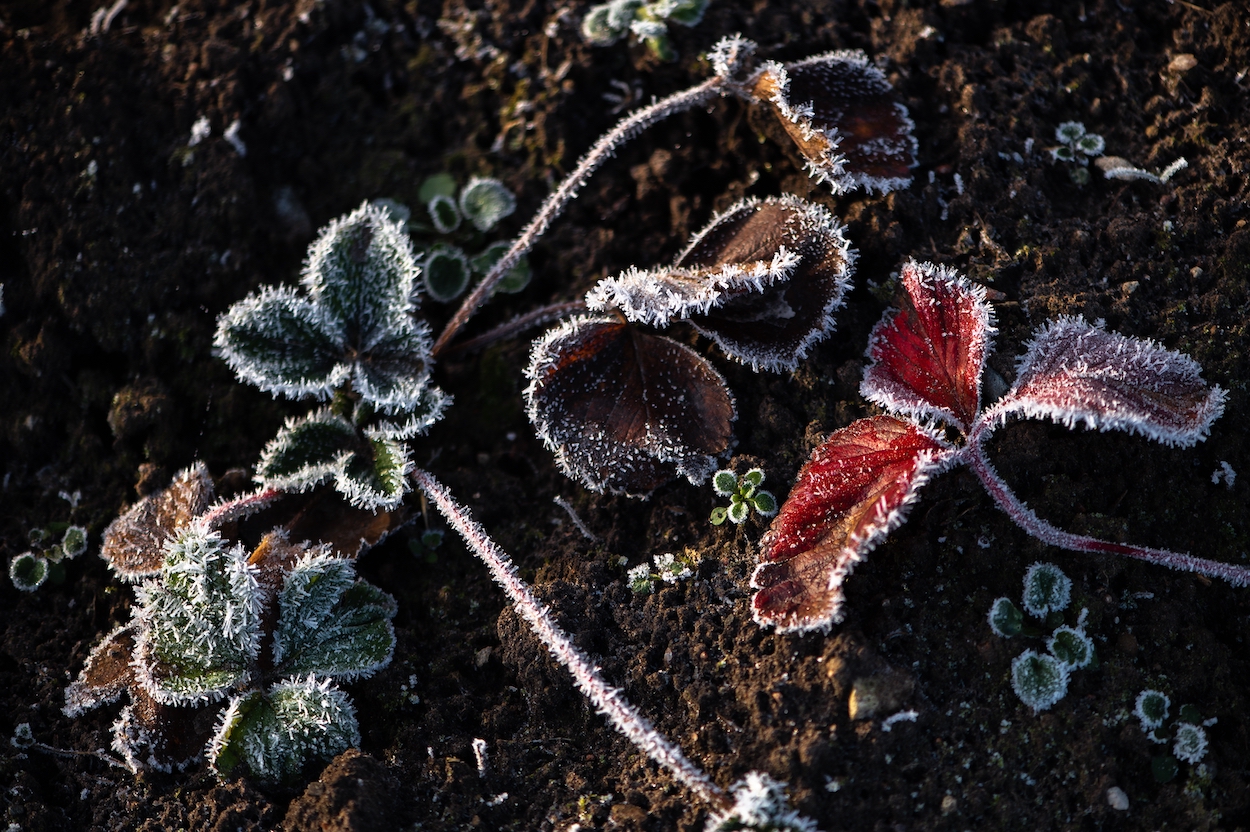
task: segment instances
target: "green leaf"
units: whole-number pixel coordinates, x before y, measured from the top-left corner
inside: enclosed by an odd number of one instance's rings
[[[752,468],[742,478],[743,482],[757,488],[761,485],[765,478],[764,470],[757,468]]]
[[[336,479],[335,486],[354,506],[371,510],[392,508],[400,503],[407,489],[407,475],[412,468],[406,446],[391,439],[368,437],[371,453],[358,453],[349,460]]]
[[[738,480],[733,471],[726,469],[721,469],[714,474],[712,480],[712,485],[715,493],[721,496],[729,496],[737,492],[738,488]]]
[[[497,179],[482,177],[473,177],[461,192],[459,200],[459,207],[464,216],[471,221],[478,230],[487,231],[494,227],[499,221],[513,213],[516,208],[516,197]]]
[[[714,507],[709,518],[711,523],[718,526],[723,524],[727,518],[727,509],[723,507]]]
[[[749,509],[747,504],[743,502],[733,502],[729,508],[727,514],[729,520],[735,524],[740,524],[746,521],[749,514]]]
[[[449,173],[441,172],[429,177],[423,181],[418,193],[418,200],[425,205],[436,196],[454,196],[456,189],[456,181]]]
[[[264,737],[276,735],[277,721],[272,708],[259,691],[253,691],[233,699],[223,715],[211,744],[208,760],[218,775],[224,778],[232,775],[240,764],[245,763],[248,757],[248,750],[245,746],[245,739],[254,736]]]
[[[328,409],[321,409],[302,418],[289,420],[274,439],[267,444],[257,465],[257,479],[268,487],[297,491],[306,490],[341,470],[345,459],[353,453],[360,443],[356,429],[348,420],[333,413]]]
[[[709,0],[669,0],[667,19],[687,27],[695,26],[700,22],[706,10]]]
[[[341,326],[329,318],[314,304],[289,287],[265,287],[261,292],[235,304],[219,318],[213,345],[240,379],[265,391],[296,399],[318,396],[325,397],[346,379],[349,368],[340,361],[344,336]]]
[[[434,227],[439,233],[448,234],[456,230],[462,222],[462,215],[452,195],[440,195],[433,196],[427,203],[427,209]]]
[[[437,246],[429,252],[424,261],[423,279],[427,293],[431,299],[444,303],[450,302],[461,295],[467,287],[470,279],[469,264],[463,252],[459,248],[446,246]]]
[[[1068,627],[1060,627],[1054,633],[1048,644],[1050,652],[1057,658],[1072,668],[1080,668],[1089,665],[1093,656],[1093,645],[1089,637],[1079,630]]]
[[[989,616],[989,621],[992,631],[1001,637],[1010,638],[1019,634],[1023,628],[1023,614],[1007,597],[1000,597],[993,603]]]
[[[765,517],[770,517],[776,514],[778,509],[778,505],[774,495],[770,492],[765,490],[761,490],[752,497],[750,501],[758,513]]]
[[[10,579],[16,588],[23,591],[31,592],[39,588],[47,580],[48,568],[47,561],[31,552],[26,552],[16,556],[11,560],[9,570]]]
[[[430,337],[428,325],[407,316],[370,345],[366,360],[357,362],[352,379],[353,388],[366,403],[385,413],[407,413],[421,408],[430,402],[429,379],[429,363]]]
[[[532,277],[532,271],[527,257],[523,254],[501,279],[493,291],[497,293],[512,294],[522,291],[529,283]],[[485,275],[508,250],[511,244],[505,241],[499,241],[492,244],[470,260],[470,264],[474,272]]]
[[[277,672],[289,675],[313,674],[348,679],[369,675],[389,663],[395,642],[391,621],[396,611],[396,604],[393,598],[373,585],[357,579],[353,562],[321,553],[302,558],[286,576],[279,598],[280,613],[273,651]]]

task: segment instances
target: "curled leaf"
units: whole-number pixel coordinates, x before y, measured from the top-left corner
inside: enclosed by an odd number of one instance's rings
[[[861,395],[891,412],[916,418],[933,418],[949,422],[966,433],[979,415],[981,374],[995,328],[993,310],[985,299],[985,289],[959,276],[953,269],[910,261],[903,267],[899,282],[903,290],[898,311],[888,312],[872,331],[866,356],[874,363],[866,370],[861,386]]]
[[[836,194],[860,187],[883,193],[910,185],[917,149],[912,132],[914,126],[905,106],[894,100],[892,89],[884,74],[859,50],[844,50],[822,54],[792,64],[765,63],[749,84],[751,96],[771,104],[780,123],[805,158],[812,176],[829,184]]]
[[[642,271],[635,269],[601,282],[586,298],[592,311],[617,307],[628,319],[663,327],[675,320],[687,320],[736,360],[773,371],[792,371],[814,345],[834,329],[833,313],[842,305],[856,258],[841,225],[826,208],[788,195],[764,200],[746,199],[713,219],[671,266]]]
[[[857,564],[894,528],[902,523],[921,486],[948,463],[954,450],[934,434],[908,421],[885,415],[859,420],[836,432],[816,450],[800,472],[792,491],[761,543],[761,560],[751,580],[758,591],[752,600],[755,621],[783,632],[825,629],[842,619],[843,582]]]
[[[615,318],[578,317],[555,329],[535,344],[526,376],[532,380],[525,392],[529,417],[565,472],[594,490],[643,495],[679,475],[698,483],[716,470],[715,457],[728,449],[735,412],[733,399],[719,373],[692,350],[670,339],[647,334]]]

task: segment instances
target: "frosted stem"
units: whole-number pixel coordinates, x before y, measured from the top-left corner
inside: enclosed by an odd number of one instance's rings
[[[973,429],[967,445],[961,454],[961,460],[967,462],[1000,508],[1021,528],[1044,543],[1075,551],[1122,555],[1175,569],[1223,579],[1236,586],[1250,586],[1250,569],[1234,565],[1165,550],[1118,543],[1063,531],[1037,516],[1025,503],[1018,498],[994,468],[985,454],[984,443],[992,432],[991,421],[981,417]]]
[[[470,515],[467,509],[456,502],[445,487],[427,472],[417,468],[412,475],[414,482],[429,498],[480,559],[486,564],[496,582],[502,586],[511,603],[554,657],[570,671],[577,687],[613,725],[651,759],[668,770],[680,781],[719,811],[726,811],[733,807],[733,800],[675,746],[662,736],[616,689],[609,686],[586,656],[578,650],[554,621],[546,607],[519,576],[509,557]]]
[[[582,158],[575,169],[544,202],[534,217],[505,253],[465,300],[439,336],[432,350],[434,357],[440,355],[452,339],[490,295],[496,285],[531,248],[598,167],[614,155],[617,148],[654,124],[672,115],[700,106],[725,91],[729,83],[725,78],[714,76],[700,84],[656,102],[628,116],[602,137]]]
[[[445,351],[444,356],[481,350],[501,340],[514,337],[531,328],[547,324],[586,310],[585,300],[579,300],[546,306],[516,317],[483,334],[456,344]]]

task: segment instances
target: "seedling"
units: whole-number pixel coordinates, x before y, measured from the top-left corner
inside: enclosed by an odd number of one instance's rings
[[[289,421],[263,451],[255,477],[264,487],[290,492],[306,491],[328,480],[352,505],[369,510],[397,507],[407,489],[408,453],[404,440],[422,433],[441,416],[448,398],[430,383],[429,329],[415,314],[419,269],[403,226],[391,220],[382,208],[368,203],[326,227],[310,248],[301,282],[304,292],[288,287],[268,287],[236,304],[219,318],[214,345],[241,380],[288,399],[331,399],[331,405]]]
[[[1091,179],[1087,168],[1090,158],[1100,156],[1105,148],[1105,141],[1100,135],[1087,132],[1083,123],[1073,121],[1061,123],[1056,130],[1055,137],[1062,144],[1050,150],[1052,157],[1056,160],[1076,165],[1068,170],[1073,182],[1078,185],[1086,185]]]
[[[708,103],[717,96],[732,95],[752,104],[769,109],[806,161],[810,174],[840,193],[858,188],[884,193],[909,184],[917,150],[912,123],[904,106],[893,100],[892,90],[884,74],[858,51],[831,52],[791,64],[768,61],[757,67],[752,57],[757,45],[736,35],[719,41],[710,54],[714,77],[633,113],[601,138],[541,206],[528,225],[458,309],[436,341],[432,352],[437,356],[448,348],[453,338],[494,291],[496,286],[531,248],[592,175],[624,143],[665,118]]]
[[[779,371],[793,369],[814,343],[827,336],[847,288],[855,257],[838,222],[825,208],[788,196],[741,202],[712,220],[670,267],[630,271],[600,282],[586,297],[588,308],[615,314],[575,317],[535,342],[526,374],[532,380],[525,392],[528,416],[566,474],[594,490],[641,495],[680,475],[698,484],[717,469],[716,458],[729,448],[735,403],[722,377],[706,359],[674,340],[644,332],[631,321],[661,328],[685,320],[712,339],[731,357],[760,369]]]
[[[1041,654],[1031,649],[1026,651],[1012,661],[1012,687],[1018,697],[1036,713],[1047,709],[1060,700],[1066,695],[1070,674],[1070,668],[1056,657],[1049,654]]]
[[[359,728],[350,700],[333,682],[368,677],[390,661],[395,642],[392,624],[396,604],[388,594],[357,578],[353,560],[335,553],[329,544],[292,544],[287,529],[275,528],[250,550],[220,532],[263,503],[249,496],[205,510],[212,497],[211,483],[201,467],[182,472],[171,487],[134,506],[111,527],[101,554],[122,575],[133,580],[153,570],[134,568],[139,561],[160,567],[138,587],[130,621],[111,632],[92,651],[79,678],[66,690],[65,713],[71,717],[126,696],[129,700],[114,728],[113,748],[131,771],[182,769],[203,755],[220,778],[246,771],[263,782],[293,781],[308,760],[324,760],[359,743]]]
[[[35,529],[30,532],[29,539],[33,549],[13,557],[9,566],[9,575],[12,583],[17,589],[28,592],[34,591],[49,581],[54,585],[62,583],[65,578],[64,561],[78,557],[85,551],[88,545],[87,531],[82,527],[65,523],[53,523],[46,529]],[[59,542],[54,542],[58,530],[61,534]]]
[[[638,0],[612,0],[612,2],[592,6],[583,19],[581,31],[584,40],[595,46],[605,46],[613,44],[631,32],[646,44],[649,50],[660,60],[671,61],[675,56],[669,41],[666,24],[670,21],[688,27],[696,26],[702,18],[709,0],[658,0],[648,3]]]
[[[752,508],[762,517],[771,517],[777,513],[777,501],[771,492],[759,488],[765,477],[763,469],[753,468],[739,478],[731,470],[723,469],[714,474],[712,480],[713,489],[720,496],[730,498],[731,504],[727,507],[716,507],[711,511],[710,522],[714,525],[722,525],[726,519],[737,525],[745,522]]]
[[[843,618],[843,581],[860,561],[903,521],[928,479],[960,464],[969,466],[1001,509],[1022,529],[1045,543],[1077,551],[1120,554],[1176,569],[1222,578],[1239,587],[1250,583],[1250,569],[1168,551],[1100,540],[1060,530],[1039,517],[1016,496],[986,458],[986,443],[995,430],[1014,418],[1049,418],[1068,427],[1127,430],[1168,445],[1188,447],[1205,438],[1213,421],[1223,412],[1225,392],[1202,381],[1200,367],[1190,358],[1149,341],[1118,335],[1074,317],[1062,317],[1036,332],[1019,364],[1015,385],[991,407],[981,408],[981,378],[986,354],[992,346],[993,312],[982,289],[945,268],[909,261],[902,270],[900,309],[888,311],[872,332],[861,393],[887,413],[858,421],[836,432],[814,452],[762,543],[761,561],[753,576],[755,619],[783,631],[825,630]],[[948,440],[950,433],[963,437],[962,446]]]
[[[627,571],[627,580],[631,590],[638,595],[647,595],[654,591],[656,581],[675,583],[693,576],[697,562],[686,555],[676,556],[672,552],[653,556],[655,567],[654,572],[645,562]]]
[[[1172,741],[1172,756],[1158,755],[1152,759],[1152,773],[1158,782],[1167,783],[1180,772],[1176,760],[1193,764],[1199,764],[1208,751],[1208,740],[1205,727],[1217,723],[1215,718],[1204,721],[1198,709],[1192,705],[1181,706],[1178,720],[1168,728],[1164,728],[1170,713],[1171,700],[1159,690],[1145,689],[1137,696],[1134,713],[1139,719],[1144,733],[1155,743],[1164,744]]]

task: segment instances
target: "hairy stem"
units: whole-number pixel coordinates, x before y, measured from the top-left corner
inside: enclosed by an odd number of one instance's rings
[[[723,92],[728,82],[719,76],[715,76],[698,85],[665,98],[626,117],[612,130],[599,139],[589,152],[584,155],[575,169],[544,202],[534,217],[505,253],[462,304],[446,326],[433,346],[432,354],[437,357],[444,351],[451,340],[485,301],[500,280],[534,244],[577,193],[594,171],[615,154],[617,148],[654,124],[672,115],[700,106]]]
[[[974,471],[998,506],[1021,528],[1044,543],[1075,551],[1121,555],[1182,571],[1187,571],[1225,580],[1237,587],[1250,585],[1250,569],[1234,565],[1165,550],[1118,543],[1063,531],[1037,516],[1025,503],[1018,498],[994,468],[985,454],[984,443],[992,432],[989,421],[982,417],[974,428],[960,456]]]
[[[661,735],[622,695],[619,690],[609,686],[589,659],[577,649],[555,622],[544,604],[521,579],[509,557],[470,515],[467,509],[456,502],[445,487],[427,472],[417,468],[412,475],[414,482],[429,498],[480,559],[487,565],[497,583],[501,585],[515,608],[554,657],[570,671],[577,687],[615,727],[653,760],[668,770],[681,782],[718,810],[726,811],[734,805],[732,799],[678,749]]]

